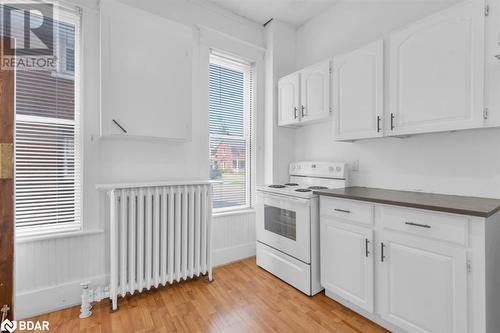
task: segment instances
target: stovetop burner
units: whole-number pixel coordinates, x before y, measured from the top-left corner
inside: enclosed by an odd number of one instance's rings
[[[311,186],[309,187],[308,188],[308,189],[315,190],[328,189],[328,187],[322,186]]]
[[[301,188],[299,189],[294,190],[297,192],[310,192],[313,190]]]
[[[286,186],[298,186],[298,184],[296,183],[285,183]]]
[[[269,185],[270,188],[284,188],[287,186],[283,185],[279,185],[275,184],[276,185]]]

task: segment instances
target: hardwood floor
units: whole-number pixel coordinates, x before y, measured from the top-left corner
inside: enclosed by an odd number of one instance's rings
[[[215,282],[209,283],[205,277],[119,299],[119,310],[111,313],[110,301],[103,301],[95,306],[91,317],[83,320],[78,318],[79,308],[75,307],[32,318],[31,320],[50,320],[50,332],[75,332],[79,331],[96,332],[254,332],[343,332],[370,333],[387,332],[386,330],[321,294],[312,297],[308,297],[269,273],[256,266],[255,257],[217,268],[214,271]]]

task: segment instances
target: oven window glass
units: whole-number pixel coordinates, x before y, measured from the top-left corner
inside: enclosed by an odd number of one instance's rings
[[[296,239],[296,212],[272,206],[264,205],[265,214],[264,223],[265,230],[279,235],[295,241]]]

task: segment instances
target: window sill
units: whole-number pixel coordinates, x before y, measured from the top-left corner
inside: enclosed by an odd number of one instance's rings
[[[77,227],[69,228],[56,231],[54,230],[45,230],[36,232],[27,230],[23,231],[16,230],[16,235],[15,239],[16,243],[23,243],[39,241],[53,239],[65,238],[78,237],[97,234],[104,233],[104,229],[82,230],[79,226]]]
[[[253,208],[241,208],[243,209],[231,210],[218,212],[214,212],[212,215],[214,218],[221,217],[236,215],[242,215],[254,213],[257,211]]]

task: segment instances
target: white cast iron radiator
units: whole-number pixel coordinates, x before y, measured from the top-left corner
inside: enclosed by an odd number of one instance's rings
[[[211,234],[212,216],[212,181],[187,181],[185,182],[155,183],[138,186],[130,185],[107,189],[109,199],[110,237],[110,274],[109,297],[112,301],[113,310],[117,309],[117,295],[123,296],[169,283],[178,282],[197,276],[208,274],[208,279],[212,281],[212,239]]]

